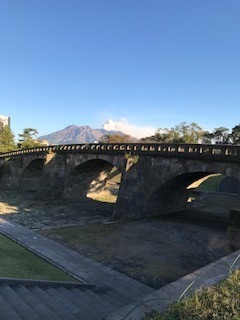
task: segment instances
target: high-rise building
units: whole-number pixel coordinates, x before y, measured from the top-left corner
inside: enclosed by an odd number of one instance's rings
[[[8,126],[10,127],[10,117],[2,115],[0,115],[0,130],[4,129],[3,128],[3,127]]]

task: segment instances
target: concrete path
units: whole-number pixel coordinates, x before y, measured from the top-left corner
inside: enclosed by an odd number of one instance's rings
[[[96,291],[103,292],[101,291],[113,290],[115,293],[124,298],[125,305],[134,302],[155,291],[155,290],[131,278],[109,268],[84,256],[55,242],[33,232],[13,222],[0,218],[0,232],[11,238],[30,250],[79,279],[85,282],[97,285],[96,286]]]

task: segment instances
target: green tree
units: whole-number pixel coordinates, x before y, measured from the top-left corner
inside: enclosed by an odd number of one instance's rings
[[[239,144],[240,142],[240,124],[236,125],[233,129],[232,127],[231,139],[232,137],[232,142],[236,144]]]
[[[204,130],[197,124],[195,123],[194,122],[188,125],[186,122],[183,122],[173,128],[173,129],[176,133],[179,142],[190,143],[199,143],[202,139]]]
[[[225,127],[217,127],[219,128],[215,128],[212,134],[213,134],[214,139],[216,143],[221,144],[227,144],[231,142],[231,134],[227,133],[229,132],[229,129]]]
[[[38,134],[38,132],[36,129],[30,128],[27,128],[23,129],[23,134],[18,134],[19,137],[18,146],[23,149],[24,148],[29,148],[36,147],[42,145],[38,142],[36,142],[36,138]]]
[[[141,142],[169,143],[197,143],[210,144],[214,143],[221,144],[240,144],[240,124],[233,127],[231,133],[229,133],[229,129],[225,127],[221,127],[215,128],[212,132],[204,130],[197,124],[194,122],[188,125],[185,121],[171,128],[159,128],[153,136],[147,137],[140,139]]]
[[[208,131],[203,131],[202,142],[204,144],[212,144],[212,142],[214,138],[214,137],[213,133],[212,133]]]
[[[105,135],[100,138],[100,142],[105,143],[128,143],[132,141],[131,137],[128,135],[112,134],[114,135]]]
[[[9,126],[4,126],[0,131],[0,152],[6,152],[11,151],[17,149],[17,147],[14,140],[15,139],[14,135]]]
[[[142,138],[141,141],[145,141],[163,143],[198,143],[202,140],[204,131],[203,130],[200,126],[195,123],[192,123],[189,125],[184,122],[183,122],[178,125],[169,129],[167,128],[161,129],[163,128],[159,128],[154,135],[150,137]]]

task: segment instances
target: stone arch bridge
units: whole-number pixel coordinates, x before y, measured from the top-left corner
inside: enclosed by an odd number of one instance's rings
[[[190,190],[186,188],[196,180],[213,173],[219,173],[236,180],[237,185],[240,186],[240,146],[228,145],[173,144],[162,143],[158,144],[119,144],[83,144],[47,146],[14,151],[0,154],[0,190],[24,190],[38,192],[39,196],[49,198],[63,197],[70,198],[85,197],[89,185],[96,190],[103,188],[107,178],[111,174],[113,166],[122,174],[118,196],[113,215],[114,218],[135,218],[177,211],[185,209],[190,205],[188,199]],[[240,188],[236,191],[240,197]]]

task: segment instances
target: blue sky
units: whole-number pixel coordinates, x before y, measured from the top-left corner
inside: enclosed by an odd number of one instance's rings
[[[64,128],[69,125],[88,125],[94,128],[100,128],[108,121],[104,128],[112,129],[117,128],[139,136],[146,136],[158,128],[171,127],[184,121],[188,123],[195,122],[204,128],[210,130],[222,126],[230,128],[240,123],[240,0],[0,0],[0,114],[11,116],[12,129],[15,135],[22,132],[23,128],[31,127],[37,129],[41,136]]]

